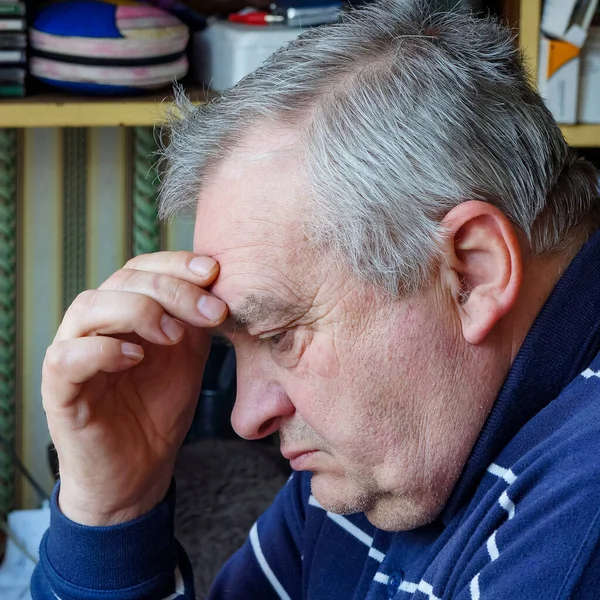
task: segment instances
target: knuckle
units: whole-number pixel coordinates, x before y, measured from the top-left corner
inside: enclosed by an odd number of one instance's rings
[[[187,286],[185,282],[177,280],[168,285],[165,291],[167,296],[170,303],[176,305],[181,305],[185,300],[188,295],[187,292]]]
[[[94,290],[88,290],[81,291],[77,296],[75,302],[81,304],[85,307],[88,307],[94,303],[96,294]]]
[[[120,269],[120,270],[113,273],[102,282],[98,287],[99,290],[103,290],[110,289],[115,286],[114,285],[113,283],[118,276],[122,269]]]
[[[55,343],[48,347],[46,351],[42,368],[42,377],[52,376],[63,373],[67,360],[65,349],[63,344]]]
[[[162,311],[157,301],[153,298],[149,296],[144,294],[140,294],[133,299],[135,305],[134,309],[136,314],[146,317],[156,312]]]
[[[129,259],[128,259],[124,265],[121,270],[131,270],[135,269],[141,258],[142,258],[147,255],[138,255]]]
[[[96,295],[95,290],[84,290],[78,294],[69,307],[67,311],[68,316],[85,314],[92,309],[96,300]]]
[[[144,254],[139,254],[128,259],[122,268],[122,270],[135,270],[141,265],[148,262],[148,261],[152,256],[153,254],[156,255],[157,253],[143,253]]]
[[[135,269],[128,268],[124,268],[117,271],[110,276],[105,282],[102,287],[114,290],[123,290],[129,287],[129,283],[132,279],[135,273]]]

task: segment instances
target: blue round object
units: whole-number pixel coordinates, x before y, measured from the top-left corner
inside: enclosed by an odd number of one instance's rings
[[[30,43],[31,49],[30,72],[41,80],[63,89],[94,94],[110,94],[137,93],[165,86],[186,75],[188,67],[186,48],[190,31],[179,19],[162,9],[149,4],[127,0],[63,0],[44,7],[37,16],[30,31]]]
[[[36,30],[60,36],[71,36],[76,35],[81,37],[100,38],[118,38],[123,37],[116,24],[117,4],[96,0],[79,0],[75,2],[70,1],[53,3],[44,8],[35,19],[33,26]]]

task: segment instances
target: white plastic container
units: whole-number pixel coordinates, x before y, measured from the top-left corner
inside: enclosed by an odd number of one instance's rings
[[[583,123],[596,124],[600,123],[600,27],[590,27],[588,38],[582,50],[581,59],[579,96],[579,121]]]
[[[211,22],[205,30],[194,34],[193,46],[194,62],[194,75],[197,80],[208,85],[215,91],[222,91],[232,86],[245,76],[263,64],[266,58],[285,44],[299,36],[306,28],[293,28],[279,25],[259,26],[248,25],[219,20]]]

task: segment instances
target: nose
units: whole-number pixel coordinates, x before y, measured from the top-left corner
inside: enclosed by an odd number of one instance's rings
[[[236,400],[231,418],[232,425],[237,434],[248,440],[254,440],[266,437],[279,429],[281,419],[294,415],[295,408],[282,386],[254,369],[252,373],[243,371],[238,361],[237,384],[237,391]]]

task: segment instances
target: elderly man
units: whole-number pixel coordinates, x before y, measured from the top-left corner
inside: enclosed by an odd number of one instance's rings
[[[68,311],[44,362],[43,394],[50,430],[61,459],[61,475],[32,588],[35,600],[194,598],[190,565],[173,536],[173,463],[193,416],[212,327],[232,340],[238,359],[238,395],[231,421],[242,438],[257,439],[279,430],[282,450],[296,472],[216,579],[210,599],[505,599],[597,598],[600,578],[600,320],[600,216],[595,168],[576,157],[529,83],[508,31],[491,20],[428,12],[422,1],[398,0],[360,10],[340,24],[310,31],[217,101],[197,110],[191,106],[172,129],[162,196],[163,214],[197,209],[194,252],[137,256],[96,290],[82,293]]]

